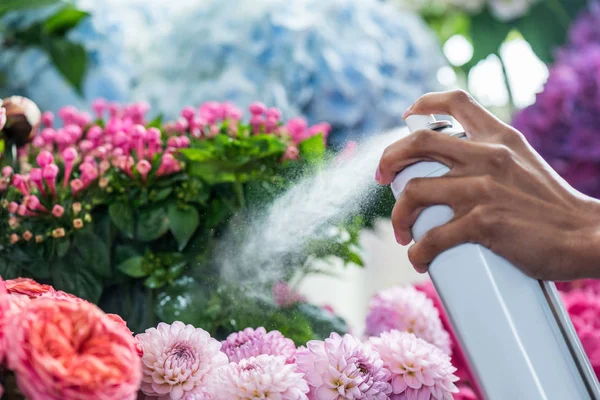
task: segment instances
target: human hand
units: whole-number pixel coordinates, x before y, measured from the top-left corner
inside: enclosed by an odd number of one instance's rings
[[[429,93],[416,101],[403,116],[437,114],[451,115],[459,121],[467,133],[468,141],[427,130],[415,132],[388,147],[381,158],[376,178],[380,184],[389,185],[399,171],[419,161],[438,161],[449,167],[450,171],[444,177],[412,179],[397,201],[392,214],[392,220],[397,241],[406,246],[413,239],[410,230],[422,210],[430,206],[444,204],[453,209],[454,218],[446,224],[431,230],[409,249],[408,256],[418,272],[426,272],[430,262],[443,251],[465,242],[478,243],[506,258],[534,278],[545,280],[565,280],[600,277],[600,201],[579,193],[564,181],[531,147],[520,132],[498,120],[463,91]]]

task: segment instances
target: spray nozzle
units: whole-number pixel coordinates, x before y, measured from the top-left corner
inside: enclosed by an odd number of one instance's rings
[[[404,119],[411,133],[420,130],[428,129],[435,130],[452,127],[452,122],[445,120],[437,121],[433,115],[411,115]]]

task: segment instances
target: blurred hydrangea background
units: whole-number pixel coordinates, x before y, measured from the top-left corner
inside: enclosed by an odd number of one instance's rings
[[[144,100],[171,118],[183,106],[209,100],[231,100],[244,107],[257,99],[281,108],[285,115],[305,115],[311,123],[327,120],[335,128],[332,137],[335,141],[402,125],[401,114],[420,94],[441,88],[436,73],[445,64],[437,39],[417,15],[376,0],[304,0],[289,2],[284,0],[232,1],[205,0],[200,2],[191,0],[174,2],[165,7],[163,1],[117,0],[77,0],[75,5],[93,15],[71,33],[70,38],[83,44],[91,53],[91,64],[84,87],[82,100],[59,76],[43,54],[33,50],[22,54],[3,54],[0,58],[3,67],[10,62],[9,92],[17,91],[33,98],[44,109],[55,110],[65,104],[85,105],[90,99],[101,96],[113,101]]]

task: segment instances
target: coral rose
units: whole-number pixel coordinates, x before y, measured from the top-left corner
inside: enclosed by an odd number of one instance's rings
[[[9,280],[5,281],[7,291],[11,294],[15,293],[29,296],[30,298],[34,298],[48,292],[55,292],[51,285],[44,285],[37,282],[31,279],[27,278],[16,278],[18,279]]]
[[[15,372],[18,385],[29,400],[67,400],[108,399],[135,400],[141,380],[141,361],[137,352],[134,338],[126,333],[122,327],[91,303],[54,300],[43,298],[39,298],[31,301],[18,318],[14,318],[8,325],[7,344],[11,350],[7,355],[8,367]]]

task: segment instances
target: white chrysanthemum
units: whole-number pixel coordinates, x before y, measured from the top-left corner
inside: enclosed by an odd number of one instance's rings
[[[366,323],[366,335],[371,336],[377,336],[383,332],[394,330],[405,331],[415,335],[438,347],[450,356],[451,352],[451,340],[449,334],[443,327],[438,311],[431,300],[423,293],[411,286],[398,286],[380,292],[374,296],[370,303]]]
[[[207,385],[211,375],[217,368],[227,364],[227,356],[220,351],[221,343],[213,338],[204,330],[177,321],[172,324],[161,323],[155,328],[147,329],[145,333],[137,335],[136,339],[142,348],[143,378],[141,390],[145,395],[157,397],[161,400],[178,400],[189,394],[202,391]]]
[[[370,344],[380,355],[385,367],[392,373],[391,379],[393,392],[392,399],[397,400],[411,399],[428,400],[453,400],[452,393],[459,392],[454,383],[459,380],[453,373],[457,370],[451,364],[449,356],[436,347],[410,333],[395,330],[382,333],[380,337],[370,338]]]
[[[296,370],[296,364],[287,364],[284,356],[263,355],[240,360],[239,363],[231,363],[217,370],[214,378],[208,388],[213,400],[240,400],[263,399],[296,400],[306,400],[309,388],[301,373]]]

